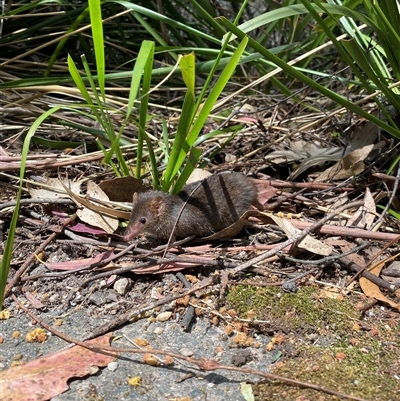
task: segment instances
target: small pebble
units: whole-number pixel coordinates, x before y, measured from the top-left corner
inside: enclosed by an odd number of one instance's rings
[[[180,352],[183,356],[189,356],[187,357],[193,356],[194,353],[193,350],[186,348],[182,348]]]
[[[83,298],[82,293],[81,295],[78,291],[78,293],[76,293],[75,298],[70,301],[71,306],[76,306]]]
[[[93,366],[93,365],[88,367],[87,372],[89,375],[93,375],[97,374],[100,370],[101,369],[97,366]]]
[[[108,364],[107,367],[109,370],[113,372],[117,370],[119,366],[118,362],[112,362]]]
[[[130,280],[127,278],[120,278],[115,282],[113,287],[115,291],[119,294],[123,296],[128,292],[131,287],[131,280]]]
[[[110,290],[106,292],[106,301],[109,302],[117,302],[118,300],[118,295],[114,290]]]
[[[105,299],[104,294],[103,292],[98,291],[96,292],[95,292],[89,296],[89,301],[95,305],[98,306],[100,306],[106,303]]]
[[[49,302],[51,303],[55,303],[60,299],[60,295],[57,293],[53,294],[53,295],[49,297]]]
[[[161,313],[157,315],[156,320],[156,321],[163,322],[169,320],[172,315],[172,312],[161,312]]]

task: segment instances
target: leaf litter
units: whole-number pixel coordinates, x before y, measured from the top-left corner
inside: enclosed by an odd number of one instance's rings
[[[195,346],[194,339],[187,335],[182,338],[176,334],[181,330],[173,321],[152,321],[152,311],[164,307],[172,319],[179,319],[188,307],[176,301],[162,303],[164,299],[168,301],[169,289],[176,291],[183,291],[184,285],[168,272],[185,270],[196,276],[213,272],[217,265],[233,268],[239,267],[243,259],[249,258],[249,252],[259,253],[274,246],[269,240],[264,240],[262,234],[267,238],[273,238],[274,231],[286,234],[287,238],[295,237],[299,233],[296,227],[296,221],[265,212],[253,211],[247,213],[243,218],[223,232],[206,239],[207,245],[186,244],[168,249],[168,257],[154,247],[147,249],[147,242],[138,242],[133,259],[126,258],[121,251],[121,258],[118,264],[98,265],[107,253],[118,249],[118,234],[122,229],[109,225],[105,228],[116,236],[110,237],[115,243],[99,242],[98,232],[92,228],[101,225],[95,215],[101,216],[106,208],[111,216],[129,216],[128,212],[119,212],[119,207],[108,202],[108,197],[99,196],[97,183],[89,181],[86,186],[87,190],[86,198],[81,195],[81,188],[71,188],[73,181],[56,179],[48,185],[64,192],[63,197],[70,197],[85,209],[97,212],[75,224],[81,229],[75,231],[80,236],[60,240],[61,246],[49,246],[46,252],[54,261],[46,261],[37,265],[29,274],[38,278],[29,281],[29,276],[25,276],[23,281],[32,303],[41,310],[46,314],[46,309],[58,308],[60,314],[73,313],[73,308],[78,305],[85,308],[86,319],[94,330],[84,330],[86,337],[90,337],[101,322],[106,323],[114,317],[128,312],[129,320],[121,321],[121,325],[127,323],[129,328],[134,328],[133,319],[146,317],[147,321],[142,327],[144,336],[148,336],[154,344],[168,349],[171,345],[185,353],[182,344],[192,345],[193,349],[200,353],[205,351],[207,344],[203,344],[201,349]],[[267,341],[258,345],[254,341],[249,341],[254,325],[258,326],[258,335],[265,336],[269,333],[279,331],[279,320],[275,328],[260,329],[269,320],[262,318],[263,313],[253,305],[253,312],[247,311],[247,318],[233,311],[239,306],[232,301],[233,310],[215,310],[217,297],[214,289],[209,292],[199,292],[190,299],[201,318],[209,321],[216,337],[221,336],[231,326],[236,334],[234,341],[227,340],[215,345],[214,351],[207,355],[211,360],[218,354],[217,349],[221,348],[224,358],[236,353],[234,344],[240,347],[251,347],[254,360],[261,360],[263,354],[258,354],[259,346],[267,348]],[[273,186],[265,177],[260,176],[257,182],[260,204],[274,203],[274,195],[283,196],[282,208],[288,213],[297,213],[300,206],[304,217],[310,210],[316,215],[324,212],[321,202],[308,202],[302,199],[301,193],[292,199]],[[348,230],[359,228],[368,232],[374,219],[376,219],[374,198],[366,187],[365,192],[365,201],[363,207],[335,217],[336,223],[332,219],[329,228],[338,236],[346,226]],[[308,252],[308,259],[303,259],[305,264],[332,254],[332,250],[344,249],[344,245],[330,237],[317,236],[311,232],[305,237],[309,242],[304,249],[304,240],[298,242],[294,240],[286,263],[290,263],[291,257],[302,248]],[[365,170],[364,160],[373,150],[370,144],[364,144],[365,149],[358,151],[352,146],[346,157],[353,159],[348,163],[340,162],[330,170],[328,176],[343,179],[347,176],[352,176],[356,170],[359,175]],[[72,276],[50,276],[46,268],[79,269],[92,264],[96,265],[95,271],[85,271],[86,275],[96,274],[96,278],[88,288],[80,286]],[[353,284],[330,287],[334,283],[322,282],[323,287],[316,298],[321,299],[335,298],[340,302],[344,302],[341,296],[355,296]],[[361,288],[367,296],[377,299],[392,307],[395,312],[398,308],[397,303],[382,293],[381,287],[362,276],[359,280]],[[123,297],[113,289],[116,280],[109,278],[127,274],[132,278],[136,276],[128,272],[118,273],[118,269],[127,267],[132,272],[141,273],[142,279],[135,278],[134,287]],[[348,192],[335,193],[335,186],[327,187],[324,203],[328,206],[325,213],[336,210],[335,204],[345,205],[351,198]],[[248,243],[244,236],[240,245],[230,242],[213,246],[208,245],[214,239],[237,237],[249,220],[252,224],[247,234],[253,243]],[[268,273],[268,268],[261,276],[270,277],[270,284],[278,285],[286,274],[282,272],[277,273],[281,255],[276,255],[270,261],[274,272]],[[268,347],[269,352],[279,351],[284,361],[290,361],[290,353],[285,348],[286,341]],[[304,279],[298,279],[297,287],[322,281],[311,273]],[[151,372],[147,371],[145,378],[137,388],[151,390]],[[51,190],[44,192],[31,192],[31,196],[37,199],[51,199]],[[150,304],[145,295],[150,289],[152,294],[158,294],[158,306]],[[114,183],[108,184],[100,183],[100,187],[109,185],[107,193],[119,193],[121,189],[113,191],[112,187],[120,185],[116,179]],[[58,214],[56,208],[46,206],[44,214]],[[221,291],[236,292],[239,281]],[[242,285],[255,286],[255,282],[243,278]],[[369,270],[377,277],[387,259],[376,270]],[[350,250],[355,247],[350,238],[346,243],[346,249]],[[162,340],[164,330],[170,330],[171,337]],[[138,312],[148,310],[142,314],[129,312],[133,305]],[[155,275],[161,273],[160,282],[153,282]],[[263,364],[257,364],[259,370],[268,369]],[[65,385],[59,387],[59,394],[66,389]],[[125,202],[116,196],[111,200]],[[341,177],[337,175],[341,169],[345,173]],[[58,378],[65,378],[61,370]],[[260,266],[255,265],[255,272],[260,270]],[[29,372],[30,367],[27,363],[25,372]],[[313,183],[309,182],[309,190],[312,190]],[[328,279],[329,275],[323,274],[324,280]],[[71,259],[64,262],[59,262],[64,258]],[[390,315],[390,319],[396,319],[396,315]],[[301,222],[311,226],[312,222]],[[145,190],[140,183],[139,190]],[[270,220],[266,226],[261,223]],[[100,248],[108,250],[99,253]],[[359,260],[353,263],[363,265]],[[98,247],[93,256],[89,255]],[[308,164],[304,172],[312,166]],[[194,327],[201,325],[199,320]],[[382,232],[382,241],[386,234]],[[172,341],[174,335],[178,341]],[[245,380],[249,376],[243,373]],[[224,362],[229,365],[229,358]],[[90,375],[87,380],[94,380]],[[11,319],[16,319],[15,313]],[[129,337],[135,336],[130,332]],[[174,262],[167,262],[175,258]]]

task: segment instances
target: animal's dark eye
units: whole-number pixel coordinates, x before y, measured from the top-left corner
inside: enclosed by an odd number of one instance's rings
[[[143,217],[141,218],[140,219],[140,223],[145,224],[146,223],[146,219],[147,218]]]

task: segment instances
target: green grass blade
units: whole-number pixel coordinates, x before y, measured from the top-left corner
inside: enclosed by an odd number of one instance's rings
[[[179,66],[181,69],[182,76],[188,91],[194,100],[195,98],[195,82],[196,78],[195,69],[195,56],[193,52],[182,57],[179,64]]]
[[[250,38],[249,39],[249,46],[253,47],[253,48],[284,71],[315,90],[324,95],[351,111],[360,116],[365,118],[388,132],[397,138],[400,138],[400,131],[399,129],[389,125],[383,121],[364,110],[360,107],[349,101],[345,98],[326,88],[296,69],[280,59],[280,58],[274,55],[257,42]],[[239,37],[244,38],[246,37],[245,33],[239,30],[238,28],[222,16],[219,20],[225,27]]]
[[[277,9],[260,15],[238,26],[237,28],[244,33],[247,33],[277,20],[299,15],[308,14],[309,10],[303,5],[296,4],[285,7],[282,7]],[[343,6],[328,4],[323,2],[324,9],[331,15],[347,16],[357,21],[359,21],[369,26],[374,26],[373,21],[365,15],[359,12]],[[317,13],[325,12],[318,5],[307,2]],[[219,17],[216,19],[225,18],[223,17]]]
[[[176,174],[177,174],[181,167],[189,148],[185,143],[188,132],[192,123],[195,108],[195,57],[193,52],[182,57],[180,61],[180,65],[184,81],[188,88],[185,96],[181,114],[167,166],[162,179],[162,188],[165,192],[169,189]]]
[[[136,12],[146,16],[147,18],[156,20],[162,22],[171,27],[177,28],[193,36],[193,38],[202,38],[218,45],[220,45],[220,40],[217,38],[211,35],[191,27],[190,24],[185,24],[170,18],[166,16],[156,12],[150,9],[139,5],[132,2],[121,0],[105,0],[104,4],[110,3],[108,2],[119,4],[127,9],[130,9]]]
[[[153,145],[146,132],[146,127],[148,112],[148,106],[150,98],[150,92],[152,80],[152,71],[154,60],[154,50],[155,46],[152,41],[145,66],[143,71],[142,92],[142,96],[140,101],[139,114],[139,133],[141,133],[145,139],[148,153],[150,164],[152,171],[152,179],[154,188],[159,188],[158,172],[157,167],[157,163],[156,158],[154,152]],[[139,159],[138,157],[137,167],[142,167],[139,163]]]
[[[4,252],[0,268],[0,311],[2,308],[6,285],[10,267],[15,233],[19,215],[20,207],[20,202],[22,194],[23,184],[23,180],[25,173],[26,162],[28,155],[30,142],[36,131],[40,125],[46,118],[60,109],[58,106],[50,109],[40,116],[31,126],[25,138],[22,151],[21,159],[20,178],[19,189],[17,195],[15,208],[13,213],[7,238],[4,249]]]
[[[193,171],[197,166],[197,165],[202,153],[202,149],[194,147],[191,147],[187,162],[180,175],[175,185],[174,184],[174,188],[173,192],[175,193],[179,193],[180,191],[186,183]]]
[[[222,72],[215,85],[211,91],[200,112],[194,124],[192,129],[189,134],[187,139],[189,146],[193,145],[213,108],[214,105],[220,95],[234,72],[247,45],[248,41],[247,37],[243,37],[239,45],[226,66]]]
[[[107,130],[107,126],[105,123],[106,119],[105,118],[103,109],[101,106],[102,102],[99,96],[98,90],[90,70],[90,68],[85,56],[83,54],[81,57],[82,62],[86,75],[88,81],[93,94],[95,100],[94,104],[98,107],[92,107],[92,111],[96,118],[105,131]],[[92,103],[93,101],[92,97],[91,99]]]
[[[70,38],[69,36],[66,37],[62,39],[61,39],[57,45],[55,50],[50,59],[44,75],[45,77],[49,76],[53,66],[62,50],[67,42]],[[72,32],[73,32],[79,27],[83,20],[87,17],[88,11],[86,8],[76,19],[72,24],[70,28],[68,29],[66,33],[67,35]]]
[[[68,55],[67,62],[69,71],[72,78],[75,84],[84,98],[86,102],[89,106],[93,107],[93,103],[84,83],[84,82],[75,64],[75,63],[70,55]]]
[[[126,125],[130,119],[133,111],[135,102],[137,98],[142,80],[146,88],[142,88],[143,97],[140,103],[144,102],[140,109],[137,154],[137,158],[135,175],[140,178],[142,165],[143,151],[143,147],[145,139],[145,127],[147,115],[148,99],[152,74],[152,66],[154,55],[155,44],[151,41],[143,41],[132,72],[131,73],[131,81],[126,115],[124,125]],[[154,157],[150,155],[151,161]],[[151,149],[150,152],[152,154]]]
[[[171,152],[171,156],[163,177],[163,190],[167,190],[171,187],[172,182],[184,163],[186,156],[190,152],[216,101],[220,95],[234,72],[247,45],[247,39],[244,38],[228,62],[195,119],[194,114],[199,106],[198,102],[194,105],[194,84],[195,80],[194,63],[194,55],[186,55],[180,63],[185,83],[189,86],[186,94],[177,132]],[[174,194],[180,190],[183,181],[183,177],[174,188]],[[196,154],[194,153],[191,157],[191,166]],[[185,171],[186,176],[190,172],[190,166]],[[203,88],[203,93],[208,84],[206,83]],[[193,126],[190,128],[193,122]]]
[[[173,144],[167,166],[162,179],[162,188],[165,192],[169,189],[175,176],[181,168],[186,155],[190,150],[186,141],[186,137],[193,119],[192,116],[194,111],[195,103],[194,99],[188,90],[185,96],[181,114]]]
[[[141,24],[154,38],[161,46],[166,46],[168,45],[164,40],[158,33],[151,25],[151,24],[146,21],[139,13],[133,12],[133,14],[135,17]],[[178,56],[175,52],[171,51],[167,53],[176,61],[178,60]]]
[[[129,97],[127,107],[125,122],[130,119],[140,86],[143,73],[148,59],[154,56],[154,42],[150,41],[143,41],[140,48],[133,70],[129,75],[131,76],[131,81],[129,93]]]
[[[105,61],[103,31],[103,25],[101,11],[101,0],[89,0],[89,9],[93,40],[95,57],[96,60],[97,78],[101,94],[104,102],[105,99]]]

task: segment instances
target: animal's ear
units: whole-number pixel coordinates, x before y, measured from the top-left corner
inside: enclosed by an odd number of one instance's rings
[[[138,196],[137,192],[136,191],[133,195],[132,203],[133,203],[137,202]]]
[[[165,209],[165,205],[166,206],[162,196],[158,195],[157,195],[151,200],[150,205],[150,210],[154,215],[158,216],[162,215]]]

